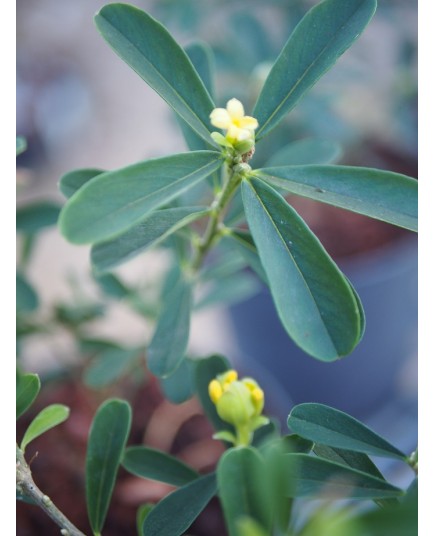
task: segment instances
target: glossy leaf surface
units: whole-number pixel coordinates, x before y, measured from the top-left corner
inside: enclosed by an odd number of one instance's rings
[[[105,521],[123,451],[129,434],[131,423],[131,410],[129,404],[123,400],[111,399],[103,403],[99,408],[92,422],[88,441],[86,459],[86,500],[89,519],[94,534],[100,534]]]
[[[287,479],[291,484],[288,488],[288,493],[294,497],[317,497],[322,493],[331,494],[335,497],[365,499],[377,499],[403,496],[403,491],[390,484],[383,479],[377,478],[371,475],[334,462],[304,454],[287,454]]]
[[[169,236],[183,227],[207,214],[207,210],[202,207],[175,207],[177,208],[160,209],[155,211],[138,224],[133,227],[124,233],[108,241],[95,244],[92,248],[91,255],[92,263],[96,270],[100,273],[110,270],[131,259],[148,248],[154,246]]]
[[[78,244],[99,242],[112,238],[139,223],[149,213],[174,199],[184,191],[198,183],[221,166],[222,160],[219,153],[212,151],[197,151],[144,161],[119,170],[104,173],[94,178],[77,191],[70,199],[62,210],[59,221],[60,229],[66,239]]]
[[[286,191],[339,207],[415,231],[417,230],[418,208],[418,183],[415,179],[393,172],[369,168],[345,166],[296,166],[265,168],[254,173],[268,183]]]
[[[165,28],[148,14],[134,6],[125,4],[111,4],[103,7],[95,17],[96,26],[103,37],[119,56],[180,115],[199,136],[209,142],[209,115],[214,107],[213,101],[187,55]]]
[[[244,181],[242,185],[243,199],[250,230],[255,241],[262,264],[265,270],[277,311],[284,327],[293,340],[306,352],[322,361],[332,361],[351,352],[360,339],[361,321],[358,306],[352,290],[345,277],[301,218],[276,191],[258,179],[252,179],[251,182]]]
[[[312,8],[303,18],[292,33],[268,75],[252,114],[258,121],[257,139],[261,138],[273,129],[304,95],[334,64],[359,36],[372,17],[376,9],[376,0],[325,0]]]
[[[217,491],[216,477],[214,473],[200,477],[188,484],[171,493],[156,505],[146,518],[143,527],[143,533],[147,536],[180,536],[185,532],[210,501]]]
[[[162,451],[146,447],[138,446],[136,447],[130,447],[125,450],[124,456],[122,462],[123,467],[131,473],[137,476],[167,483],[176,486],[182,486],[194,480],[199,476],[197,472],[176,458]]]
[[[26,374],[17,373],[16,392],[16,418],[18,419],[32,404],[39,392],[41,384],[40,385],[39,375],[30,373]]]
[[[43,409],[33,420],[27,429],[22,440],[20,448],[24,452],[27,445],[36,438],[52,428],[63,422],[68,418],[70,410],[67,406],[60,404],[53,404]]]
[[[371,455],[402,459],[406,459],[406,455],[359,421],[343,412],[325,405],[316,403],[304,403],[294,407],[288,417],[288,427],[296,433],[305,438],[315,442],[336,448],[351,450]]]

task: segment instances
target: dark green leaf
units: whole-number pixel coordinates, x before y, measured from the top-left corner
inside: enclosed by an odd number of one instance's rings
[[[238,535],[237,524],[241,517],[248,516],[270,531],[272,506],[270,502],[270,498],[266,484],[267,475],[264,461],[257,451],[249,447],[241,447],[228,450],[219,461],[217,469],[217,479],[220,498],[222,505],[226,523],[230,536]]]
[[[259,291],[258,280],[245,271],[244,273],[236,274],[221,279],[217,279],[210,284],[205,292],[195,306],[196,310],[217,305],[222,304],[226,305],[241,302],[251,297]]]
[[[286,454],[287,465],[288,491],[289,495],[295,497],[307,496],[312,497],[319,497],[323,493],[330,494],[334,497],[365,499],[376,499],[402,496],[403,492],[383,479],[377,478],[371,475],[334,462],[304,454]]]
[[[131,419],[131,410],[129,405],[125,400],[111,399],[103,403],[99,408],[92,422],[88,440],[86,460],[86,500],[89,519],[94,534],[100,534],[104,524],[123,452],[130,431]]]
[[[33,420],[27,429],[22,440],[20,448],[24,452],[27,445],[36,438],[52,428],[63,422],[68,418],[70,410],[67,406],[60,404],[52,404],[41,411]]]
[[[338,160],[342,154],[342,150],[339,144],[333,141],[316,139],[312,138],[308,138],[293,142],[276,152],[266,163],[266,167],[303,165],[320,164],[330,164]]]
[[[271,291],[280,319],[287,332],[302,349],[311,355],[324,361],[332,361],[351,352],[360,339],[361,321],[357,303],[352,290],[344,276],[302,219],[287,203],[284,198],[267,185],[255,178],[251,182],[243,181],[242,190],[247,219],[269,282]]]
[[[249,265],[264,283],[268,285],[268,281],[259,257],[257,249],[252,237],[249,232],[232,229],[230,233],[224,237],[232,240],[231,241],[236,248],[238,248],[241,254]]]
[[[16,226],[18,231],[28,234],[34,234],[40,231],[46,227],[55,225],[59,215],[61,206],[56,203],[45,201],[34,202],[18,208],[16,215]]]
[[[221,155],[213,151],[197,151],[144,161],[119,170],[103,173],[87,183],[73,195],[62,210],[59,220],[60,230],[67,239],[77,244],[98,242],[112,238],[132,227],[144,219],[146,215],[172,200],[183,192],[205,178],[222,165]]]
[[[146,518],[150,512],[154,507],[154,504],[150,503],[146,503],[142,505],[141,505],[137,511],[136,518],[137,532],[138,536],[144,536],[143,533],[143,525]]]
[[[105,172],[104,170],[93,168],[86,168],[84,169],[80,169],[69,172],[62,176],[59,182],[59,188],[61,192],[66,198],[70,198],[74,193],[93,178]]]
[[[92,262],[96,270],[100,273],[110,270],[131,259],[146,249],[156,245],[176,231],[207,214],[207,210],[203,207],[177,207],[157,210],[142,221],[124,233],[111,240],[96,244],[92,247],[91,254]]]
[[[60,304],[55,307],[56,318],[61,322],[66,324],[70,324],[75,326],[80,324],[89,322],[103,315],[105,310],[102,304],[91,304],[75,305]]]
[[[38,297],[35,291],[23,274],[16,272],[16,306],[17,314],[31,312],[37,309],[39,302]]]
[[[236,252],[231,252],[231,255],[223,255],[213,263],[203,269],[200,274],[201,281],[212,281],[216,279],[222,279],[238,273],[246,267],[246,262],[241,254],[235,251]]]
[[[292,33],[276,61],[259,96],[252,115],[257,118],[259,125],[257,140],[271,131],[296,104],[305,93],[325,74],[360,35],[372,17],[376,9],[376,0],[325,0],[312,8],[303,18]]]
[[[216,376],[225,372],[230,368],[229,362],[225,357],[218,355],[211,355],[211,356],[197,360],[196,368],[195,381],[197,395],[204,411],[207,417],[212,424],[215,430],[232,430],[232,428],[218,416],[215,406],[209,397],[208,388],[209,384]]]
[[[217,492],[217,487],[215,474],[209,474],[199,478],[171,493],[156,505],[146,518],[143,527],[143,533],[147,536],[180,536],[185,532]]]
[[[209,130],[210,125],[209,115],[214,107],[213,101],[187,55],[163,26],[148,14],[133,6],[125,4],[111,4],[103,7],[95,17],[95,23],[102,36],[122,59],[151,87],[187,122],[194,131],[206,141],[210,143]]]
[[[84,383],[90,387],[97,389],[105,387],[113,383],[128,372],[136,363],[141,355],[141,351],[137,349],[130,349],[118,347],[104,349],[98,356],[94,358],[89,366],[85,371],[84,376]]]
[[[317,443],[340,449],[350,450],[371,455],[396,458],[405,460],[407,456],[363,424],[346,413],[318,403],[305,403],[294,407],[288,418],[288,427],[298,434]]]
[[[130,447],[125,450],[124,456],[122,462],[123,467],[131,473],[137,476],[170,484],[174,486],[182,486],[194,480],[199,476],[197,472],[176,458],[162,451],[146,447],[138,446],[136,447]]]
[[[17,373],[16,396],[16,418],[18,419],[21,415],[25,413],[32,404],[39,392],[40,388],[40,384],[39,375],[30,373],[26,374]]]
[[[400,174],[382,170],[360,167],[311,165],[313,166],[295,166],[266,168],[255,172],[256,175],[274,186],[296,194],[339,207],[415,231],[417,230],[418,196],[418,182],[414,179]]]
[[[25,138],[21,136],[16,136],[16,156],[17,156],[23,153],[27,148],[27,142]]]
[[[166,398],[173,403],[178,404],[190,399],[194,395],[195,389],[194,380],[195,374],[196,360],[187,358],[181,362],[179,367],[175,371],[175,372],[166,378],[160,380],[160,384]]]
[[[154,375],[165,378],[175,371],[182,361],[186,352],[189,338],[190,324],[190,319],[192,304],[192,291],[191,284],[181,276],[173,288],[171,292],[166,294],[163,298],[162,309],[158,319],[157,326],[152,339],[148,348],[147,359],[149,369]]]

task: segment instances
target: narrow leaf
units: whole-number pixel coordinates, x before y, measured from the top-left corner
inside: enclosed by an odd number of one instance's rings
[[[243,199],[250,230],[255,241],[261,261],[266,273],[276,308],[283,325],[288,333],[301,348],[312,356],[324,361],[332,361],[351,352],[360,339],[361,321],[358,307],[354,294],[345,277],[304,222],[292,207],[288,205],[283,197],[261,181],[254,179],[250,183],[246,181],[242,184]]]
[[[228,450],[220,459],[217,470],[217,479],[220,497],[226,522],[230,536],[238,535],[237,526],[240,519],[246,516],[252,518],[265,528],[270,529],[272,507],[269,500],[268,490],[266,484],[266,470],[264,461],[255,449],[248,447],[241,447]]]
[[[287,463],[286,470],[289,485],[288,492],[292,497],[320,497],[321,493],[337,497],[363,499],[377,499],[402,496],[403,491],[383,480],[358,470],[323,459],[310,456],[306,454],[286,454]]]
[[[137,476],[170,484],[174,486],[182,486],[194,480],[199,476],[197,472],[176,458],[162,451],[146,447],[138,446],[136,447],[130,447],[125,450],[124,456],[122,462],[123,467],[131,473]]]
[[[95,23],[102,36],[119,56],[152,88],[187,122],[194,131],[206,141],[210,142],[209,131],[209,115],[214,107],[213,101],[187,55],[163,26],[148,14],[133,6],[125,4],[111,4],[103,7],[95,17]]]
[[[189,338],[190,324],[190,319],[192,304],[192,289],[190,284],[181,276],[170,294],[168,292],[163,298],[162,309],[157,324],[155,332],[148,348],[147,362],[150,370],[154,375],[161,377],[167,377],[177,369],[184,357],[186,352]]]
[[[39,202],[33,202],[17,209],[16,216],[16,226],[18,231],[28,234],[34,234],[45,228],[56,224],[61,208],[57,203],[46,201],[41,201]]]
[[[104,170],[93,168],[86,168],[72,171],[67,173],[62,176],[59,182],[59,188],[61,192],[66,198],[70,198],[74,193],[93,178],[105,172]]]
[[[124,233],[111,240],[96,244],[92,247],[91,254],[92,263],[96,271],[100,273],[110,270],[133,258],[143,251],[158,244],[183,227],[202,217],[207,214],[207,210],[203,207],[176,207],[156,210],[142,221]]]
[[[100,534],[105,521],[124,447],[129,434],[131,422],[131,410],[129,404],[123,400],[111,399],[103,403],[99,408],[93,420],[90,431],[87,449],[86,462],[86,500],[89,519],[94,534]]]
[[[370,168],[343,166],[327,166],[313,165],[311,166],[294,166],[266,168],[258,170],[255,174],[271,185],[298,195],[307,197],[412,230],[417,232],[418,206],[418,182],[414,179],[401,174]]]
[[[268,285],[268,280],[260,260],[256,246],[252,237],[249,232],[232,229],[230,233],[224,237],[230,239],[232,243],[239,251],[249,265],[264,283]]]
[[[128,297],[133,292],[117,277],[112,273],[101,275],[97,275],[94,273],[94,278],[97,283],[101,289],[106,295],[119,300]]]
[[[339,144],[333,141],[311,138],[307,138],[293,142],[285,146],[274,154],[266,163],[266,167],[289,166],[300,165],[323,164],[330,164],[339,159],[342,154],[342,150]]]
[[[43,409],[33,420],[27,429],[22,440],[20,448],[24,452],[27,445],[32,441],[50,429],[65,421],[68,418],[70,410],[67,406],[59,404],[53,404]]]
[[[112,238],[139,223],[146,215],[170,201],[205,178],[222,165],[221,155],[213,151],[198,151],[144,161],[119,170],[103,173],[87,183],[74,194],[63,208],[59,220],[60,230],[69,241],[79,244],[99,242]]]
[[[186,531],[216,493],[217,489],[216,478],[215,474],[209,474],[199,478],[171,493],[156,505],[146,518],[143,527],[143,533],[147,536],[180,536]]]
[[[196,363],[195,359],[186,358],[181,363],[179,367],[169,377],[159,380],[164,394],[167,399],[175,404],[179,404],[191,398],[195,392],[195,386],[194,382]]]
[[[259,289],[258,280],[245,272],[232,275],[222,279],[213,281],[205,292],[195,305],[196,310],[223,304],[225,305],[238,303],[248,299],[257,293]]]
[[[402,459],[406,459],[406,455],[363,424],[346,413],[322,404],[314,403],[304,403],[294,407],[288,417],[288,427],[295,432],[305,438],[331,447],[350,450],[371,455]]]
[[[34,401],[38,394],[40,389],[40,381],[38,375],[30,373],[28,374],[23,374],[17,373],[16,396],[16,417],[17,419],[28,410]]]
[[[312,8],[303,18],[290,36],[270,72],[259,96],[252,115],[257,118],[259,125],[257,139],[263,137],[273,129],[315,83],[325,74],[360,35],[376,11],[376,0],[325,0]]]

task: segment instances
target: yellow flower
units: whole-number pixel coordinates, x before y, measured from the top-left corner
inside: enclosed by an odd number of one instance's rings
[[[234,98],[227,102],[226,108],[217,108],[212,111],[210,115],[211,124],[227,131],[226,138],[231,144],[246,140],[254,140],[254,130],[258,127],[258,123],[256,119],[252,117],[244,115],[244,108],[241,102]]]

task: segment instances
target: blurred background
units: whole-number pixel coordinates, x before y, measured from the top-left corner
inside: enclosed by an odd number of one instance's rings
[[[357,288],[367,311],[366,349],[370,359],[351,355],[352,364],[322,365],[298,353],[277,328],[266,292],[258,284],[236,298],[240,303],[217,303],[214,307],[199,311],[193,319],[189,353],[195,357],[220,352],[248,372],[260,375],[269,386],[271,410],[283,420],[291,403],[314,399],[348,410],[378,428],[386,426],[389,439],[405,450],[413,449],[417,430],[417,246],[414,236],[386,225],[373,225],[362,217],[349,217],[326,207],[320,211],[308,202],[294,198],[294,203]],[[56,185],[63,174],[77,168],[115,169],[141,160],[187,150],[174,116],[166,103],[117,57],[98,34],[92,16],[108,1],[84,0],[70,2],[17,0],[17,135],[27,138],[27,150],[17,158],[17,198],[19,211],[38,201],[55,207],[65,202]],[[273,151],[293,141],[313,137],[337,142],[343,148],[339,163],[377,167],[417,177],[417,0],[379,0],[378,12],[361,37],[275,131],[258,146],[252,165],[259,168]],[[74,331],[67,327],[56,329],[52,321],[85,310],[89,317],[88,334],[94,338],[108,337],[126,345],[144,344],[152,334],[153,324],[134,312],[120,293],[96,283],[92,276],[88,248],[73,246],[63,239],[54,226],[43,226],[36,238],[23,231],[18,234],[18,264],[38,296],[38,328],[29,316],[20,326],[19,352],[22,368],[48,375],[80,360]],[[216,104],[223,107],[228,99],[236,96],[250,113],[267,73],[294,26],[315,1],[307,0],[207,0],[139,0],[132,2],[162,22],[184,47],[199,39],[212,45],[216,70]],[[115,271],[125,285],[141,289],[150,302],[155,301],[155,291],[167,264],[167,250],[147,252]],[[270,363],[274,355],[285,367]],[[379,339],[386,339],[386,348],[379,347]],[[381,325],[390,316],[391,326]],[[408,315],[397,318],[400,310]]]

